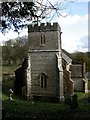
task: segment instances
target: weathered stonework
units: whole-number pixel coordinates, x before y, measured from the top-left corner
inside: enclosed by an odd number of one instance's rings
[[[16,76],[15,85],[16,86],[15,90],[17,94],[19,90],[19,94],[24,96],[28,99],[30,99],[32,95],[33,96],[36,98],[37,97],[51,98],[52,100],[54,99],[58,99],[59,102],[63,101],[67,98],[70,98],[72,94],[73,96],[74,90],[74,82],[71,78],[71,74],[70,67],[72,63],[72,60],[62,51],[61,46],[61,29],[58,23],[53,23],[53,25],[49,24],[51,23],[44,24],[42,22],[40,26],[36,25],[35,26],[29,25],[28,28],[28,44],[29,48],[27,57],[24,61],[21,68],[20,68],[15,71]]]
[[[84,93],[88,92],[88,80],[86,76],[86,70],[84,62],[81,66],[81,64],[76,64],[71,66],[71,72],[72,70],[71,75],[71,76],[74,82],[74,90],[77,91],[86,92]]]
[[[61,30],[60,26],[56,23],[55,22],[52,26],[50,23],[47,23],[46,27],[43,23],[39,26],[35,25],[36,26],[29,26],[29,33],[28,37],[29,49],[29,55],[31,59],[30,58],[31,64],[31,74],[32,86],[33,86],[31,90],[31,94],[33,94],[39,96],[43,96],[58,97],[60,100],[61,101],[64,96],[63,95],[63,72],[62,65],[61,48]],[[39,77],[41,73],[45,73],[48,77],[47,82],[47,88],[42,88],[40,85],[40,81]],[[44,42],[42,41],[40,40],[44,40]],[[58,54],[58,58],[57,56]],[[58,61],[58,65],[57,63]]]

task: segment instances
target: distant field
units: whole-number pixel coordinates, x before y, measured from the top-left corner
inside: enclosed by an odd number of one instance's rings
[[[14,73],[14,71],[18,68],[20,67],[18,66],[2,66],[2,73]]]

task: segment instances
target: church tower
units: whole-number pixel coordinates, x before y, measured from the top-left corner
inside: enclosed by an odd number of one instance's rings
[[[26,79],[27,85],[27,97],[30,97],[31,95],[40,97],[42,96],[53,99],[59,99],[61,102],[63,99],[63,73],[62,64],[61,47],[61,29],[58,23],[53,23],[53,25],[50,24],[52,23],[47,23],[46,25],[43,23],[41,23],[40,26],[36,25],[33,26],[31,25],[28,26],[28,43],[29,47],[28,58],[27,80]]]

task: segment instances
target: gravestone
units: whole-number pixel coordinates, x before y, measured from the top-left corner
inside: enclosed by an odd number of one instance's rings
[[[13,100],[12,96],[13,94],[13,90],[11,88],[9,91],[9,100],[13,101],[11,100]]]
[[[71,103],[70,106],[71,110],[75,110],[79,107],[78,102],[78,96],[75,94],[74,94],[71,99]]]

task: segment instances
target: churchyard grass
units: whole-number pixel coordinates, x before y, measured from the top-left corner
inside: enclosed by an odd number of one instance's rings
[[[20,97],[13,95],[13,101],[10,101],[8,95],[3,94],[2,97],[3,102],[1,103],[3,103],[3,107],[9,111],[13,111],[14,110],[18,111],[18,110],[23,112],[34,111],[39,111],[37,110],[41,111],[43,110],[56,111],[60,110],[61,111],[68,111],[70,110],[70,106],[68,104],[60,103],[56,103],[44,102],[40,102],[34,101],[34,103],[31,102],[21,98],[22,97]],[[75,94],[79,95],[78,96],[78,100],[79,106],[78,110],[81,111],[86,110],[87,112],[88,108],[90,111],[90,101],[89,104],[87,100],[88,94],[79,92]]]
[[[77,94],[78,98],[78,101],[80,101],[86,98],[90,95],[90,93],[77,92],[74,93]]]
[[[90,111],[90,103],[85,103],[84,99],[87,98],[87,94],[83,93],[75,93],[78,95],[78,99],[79,107],[77,110],[72,112],[72,110],[70,110],[70,106],[68,104],[62,103],[56,103],[44,102],[40,102],[34,101],[34,103],[31,102],[14,95],[13,97],[13,101],[10,101],[8,96],[7,95],[3,95],[3,98],[2,105],[5,110],[5,113],[7,117],[5,118],[18,118],[22,117],[22,118],[26,119],[28,115],[28,118],[32,117],[34,120],[34,116],[35,117],[39,119],[40,120],[40,119],[42,115],[42,118],[51,117],[56,117],[54,116],[58,117],[64,115],[63,117],[67,117],[66,118],[68,117],[67,114],[70,115],[71,113],[75,115],[77,114],[79,117],[83,117],[79,115],[80,112],[80,114],[84,113],[82,114],[86,116],[90,113],[87,112]],[[38,118],[39,116],[40,118]]]
[[[61,114],[63,114],[62,112],[66,112],[67,114],[67,112],[71,113],[68,111],[72,111],[70,110],[70,106],[69,104],[61,103],[55,103],[34,101],[34,103],[33,103],[13,94],[13,101],[10,101],[9,99],[9,95],[8,90],[11,88],[13,88],[13,79],[10,79],[9,77],[6,79],[3,78],[3,82],[2,83],[4,90],[2,93],[2,106],[5,110],[6,116],[14,117],[16,116],[20,117],[24,115],[25,116],[29,116],[29,114],[32,114],[32,116],[38,116],[39,113],[41,116],[41,112],[43,116],[44,112],[46,115],[46,113],[51,114],[52,117],[52,114],[56,114],[54,115],[60,114],[59,112],[61,111]],[[90,92],[89,94],[81,92],[75,92],[76,95],[77,93],[78,98],[79,108],[76,110],[80,112],[82,111],[86,111],[89,110],[90,112],[90,102],[87,101],[88,96],[90,96]],[[13,68],[13,71],[15,67],[9,67],[9,71],[8,69],[9,73]],[[7,67],[5,68],[4,66],[3,70],[4,72],[6,71],[7,73]]]
[[[11,101],[8,99],[3,101],[3,106],[6,110],[11,111],[17,110],[18,112],[18,110],[22,112],[24,112],[28,111],[26,112],[31,111],[40,111],[44,110],[55,111],[60,110],[64,111],[69,109],[69,106],[64,104],[55,103],[51,103],[47,102],[48,103],[44,102],[36,102],[32,103],[29,101],[18,99],[20,98],[16,99],[15,98],[13,99],[15,100]]]
[[[70,110],[70,106],[69,104],[61,103],[55,103],[34,101],[34,103],[33,103],[30,101],[28,101],[20,97],[15,95],[14,93],[13,95],[13,99],[11,102],[9,99],[9,94],[4,93],[2,95],[2,107],[4,108],[5,112],[5,114],[6,120],[9,119],[13,118],[16,119],[22,118],[22,120],[27,119],[25,118],[29,119],[33,119],[36,118],[40,120],[43,120],[47,118],[47,119],[53,117],[52,119],[56,119],[54,118],[58,117],[58,119],[64,120],[63,119],[64,116],[66,119],[67,120],[67,118],[69,115],[69,117],[73,115],[74,117],[76,114],[80,117],[82,117],[82,115],[79,115],[79,113],[84,115],[85,117],[89,115],[88,110],[90,111],[90,101],[89,104],[86,100],[88,95],[84,93],[78,92],[79,93],[74,93],[78,95],[78,99],[79,107],[76,112],[72,112],[72,115],[71,112],[73,110]],[[6,86],[10,86],[11,84],[11,83],[7,81],[5,82],[4,80],[4,85]],[[8,91],[6,92],[8,93]],[[68,113],[68,116],[67,115]],[[62,119],[61,118],[62,116]]]
[[[90,93],[76,92],[77,96],[78,96],[79,110],[83,110],[81,111],[87,110],[85,111],[90,110]]]
[[[8,95],[9,96],[8,90],[11,88],[13,88],[13,79],[8,78],[7,80],[3,80],[3,83],[2,83],[4,90],[2,96],[3,103],[3,107],[7,108],[6,107],[8,106],[7,110],[8,108],[9,110],[9,108],[13,110],[14,109],[19,109],[17,110],[21,109],[26,110],[24,109],[31,110],[39,110],[43,109],[44,111],[44,109],[51,110],[62,110],[66,111],[71,109],[70,108],[69,105],[62,103],[64,104],[60,103],[56,103],[58,104],[52,103],[36,102],[34,103],[36,104],[33,104],[29,101],[22,99],[20,97],[13,95],[13,99],[15,100],[11,101],[11,105],[10,102],[8,99],[9,99]],[[90,110],[90,101],[88,104],[87,99],[87,97],[90,96],[90,92],[89,94],[81,92],[75,92],[75,95],[76,93],[78,97],[79,109],[80,110],[87,110],[88,106],[89,108]]]

